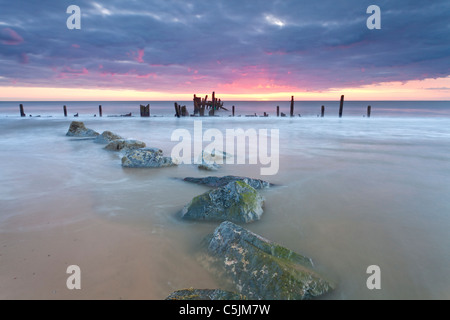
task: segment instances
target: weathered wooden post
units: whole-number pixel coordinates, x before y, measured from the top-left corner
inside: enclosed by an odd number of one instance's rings
[[[24,109],[23,104],[20,104],[19,108],[20,106],[20,115],[21,117],[25,117],[26,115],[24,111]]]
[[[199,100],[200,100],[200,104],[201,104],[201,100],[200,99],[202,98],[197,98],[195,93],[194,96],[193,100],[194,106],[194,115],[198,114],[199,112],[199,108],[200,108],[199,104]]]
[[[324,117],[325,110],[325,106],[323,104],[321,107],[321,117]]]
[[[367,108],[367,117],[370,118],[371,114],[371,108],[370,104]]]
[[[185,117],[186,116],[188,115],[187,109],[185,105],[181,107],[181,116]]]
[[[99,105],[99,116],[102,117],[102,107],[103,106]]]
[[[175,116],[178,118],[180,118],[180,114],[178,105],[175,101],[174,105],[175,109]]]
[[[339,118],[341,118],[343,113],[344,96],[345,95],[341,95],[340,103],[339,114]]]
[[[215,92],[212,92],[212,101],[211,110],[209,114],[210,115],[214,116],[215,110],[215,105],[216,101],[215,96]]]
[[[147,106],[141,105],[140,106],[140,116],[143,117],[150,117],[150,106],[148,103]]]
[[[233,104],[232,109],[232,115],[234,118],[235,114],[235,107]]]
[[[290,116],[293,117],[294,115],[294,96],[291,97],[290,112]]]
[[[63,107],[64,117],[67,117],[67,108],[65,104]]]
[[[276,108],[277,117],[281,116],[280,115],[280,108],[278,105]]]

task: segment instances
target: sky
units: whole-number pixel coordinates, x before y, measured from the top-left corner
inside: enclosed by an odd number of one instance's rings
[[[320,0],[314,1],[292,0],[132,0],[124,1],[52,0],[0,0],[0,100],[191,100],[194,93],[201,96],[213,92],[223,100],[289,100],[292,94],[299,100],[334,100],[345,94],[347,100],[450,100],[450,1],[382,0]],[[368,29],[367,21],[371,14],[366,12],[370,4],[380,7],[381,29]],[[71,14],[66,12],[70,4],[80,7],[80,29],[68,29],[67,21]]]

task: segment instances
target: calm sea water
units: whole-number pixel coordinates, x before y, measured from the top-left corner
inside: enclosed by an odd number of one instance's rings
[[[219,117],[202,119],[203,130],[214,128],[222,132],[229,128],[278,129],[280,134],[280,165],[278,173],[272,176],[260,176],[260,164],[224,165],[215,175],[240,175],[265,179],[279,186],[262,192],[266,200],[262,220],[245,226],[251,230],[313,259],[319,270],[338,283],[338,288],[326,299],[449,299],[450,233],[450,124],[448,102],[372,102],[373,119],[363,118],[367,102],[349,102],[344,105],[344,118],[337,118],[338,102],[327,102],[326,118],[316,118],[321,102],[297,102],[295,111],[303,114],[302,118],[275,118]],[[111,249],[104,266],[119,280],[126,272],[117,257],[143,264],[135,274],[129,275],[116,290],[125,296],[151,275],[157,279],[152,286],[141,288],[147,295],[163,299],[173,290],[204,285],[207,272],[195,261],[194,254],[202,237],[213,231],[217,224],[185,222],[179,218],[179,212],[193,197],[207,191],[205,187],[184,183],[181,179],[188,176],[206,176],[212,173],[197,170],[195,164],[157,170],[124,170],[120,164],[120,155],[103,149],[92,141],[75,139],[64,136],[73,118],[62,117],[62,102],[24,102],[25,113],[43,116],[21,119],[18,115],[18,103],[0,102],[0,132],[0,170],[1,184],[0,235],[32,231],[37,233],[36,244],[46,235],[49,220],[64,230],[74,220],[89,216],[113,223],[119,228],[141,230],[143,235],[142,248],[148,243],[157,245],[153,252]],[[106,117],[110,115],[139,111],[136,102],[102,102],[104,118],[93,117],[100,103],[75,102],[67,104],[70,115],[77,112],[88,127],[100,132],[110,130],[128,138],[138,139],[169,154],[177,142],[171,140],[172,132],[180,127],[193,132],[195,118],[173,119],[170,103],[151,102],[153,115],[169,115],[149,119],[137,117],[128,118]],[[64,254],[80,265],[89,264],[88,255],[82,252],[101,251],[103,239],[96,236],[94,241],[68,253],[63,246],[52,257]],[[235,102],[238,114],[269,112],[273,116],[277,102]],[[368,265],[378,265],[381,270],[381,290],[369,290],[366,286]],[[31,297],[40,297],[40,290],[31,283],[26,287]],[[8,279],[13,277],[0,267],[0,278]],[[282,111],[288,113],[289,102],[279,102]],[[44,264],[36,264],[36,274],[49,267]],[[95,297],[102,298],[109,289],[105,281],[106,291],[99,290]],[[27,263],[33,263],[33,256],[27,252]]]

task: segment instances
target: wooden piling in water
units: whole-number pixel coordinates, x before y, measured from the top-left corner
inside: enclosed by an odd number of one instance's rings
[[[143,117],[150,117],[150,106],[148,103],[147,106],[141,105],[140,106],[140,116]]]
[[[234,118],[235,114],[235,107],[233,104],[232,109],[232,115]]]
[[[345,95],[341,95],[340,103],[339,114],[339,118],[341,118],[343,113],[344,96]]]
[[[188,116],[187,108],[184,104],[184,106],[180,107],[181,108],[180,111],[181,116],[186,117],[184,116]]]
[[[321,117],[324,117],[325,110],[325,106],[323,104],[321,107]]]
[[[65,104],[63,107],[64,117],[67,117],[67,108]]]
[[[175,115],[177,118],[181,118],[180,117],[179,107],[177,103],[175,101],[174,105],[175,109]]]
[[[20,115],[21,117],[25,117],[26,115],[24,111],[23,103],[22,105],[21,103],[19,107],[20,109]]]
[[[278,118],[280,115],[280,107],[278,106],[276,108],[276,112]]]
[[[102,117],[102,107],[103,106],[99,105],[99,117]]]
[[[193,98],[194,106],[194,115],[196,115],[200,113],[200,111],[202,104],[202,100],[201,98],[196,96],[196,94],[194,94],[194,100]]]
[[[291,97],[290,112],[290,116],[293,117],[294,115],[294,96]]]
[[[367,108],[367,117],[370,118],[371,114],[371,108],[370,104]]]
[[[204,116],[204,113],[207,106],[207,100],[208,96],[207,94],[203,100],[202,98],[202,104],[200,110],[200,116]]]
[[[215,92],[212,92],[212,98],[211,103],[212,101],[211,110],[209,114],[210,115],[214,116],[215,108],[216,103]]]

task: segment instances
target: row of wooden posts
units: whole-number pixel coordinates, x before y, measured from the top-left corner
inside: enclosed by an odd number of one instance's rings
[[[215,98],[215,93],[213,92],[211,101],[208,101],[208,94],[205,98],[197,97],[194,93],[194,115],[204,116],[205,112],[205,109],[209,109],[209,116],[214,116],[216,110],[220,109],[229,110],[223,107],[223,102],[219,99]],[[182,117],[189,116],[189,113],[185,105],[182,106],[175,102],[174,104],[175,108],[175,116],[179,118]],[[140,105],[140,117],[150,117],[150,104],[145,105]],[[339,113],[340,119],[343,115],[344,95],[342,95],[340,100]],[[294,118],[294,97],[292,95],[290,105],[290,116]],[[277,105],[276,110],[277,117],[284,117],[287,115],[282,112],[280,114],[280,107]],[[24,104],[20,104],[20,114],[22,118],[26,116],[23,105]],[[320,116],[324,118],[325,112],[325,106],[322,104]],[[367,117],[371,117],[371,107],[370,104],[367,108]],[[65,104],[63,107],[64,116],[67,117],[67,108]],[[102,106],[99,104],[99,116],[102,117]],[[232,109],[232,116],[235,117],[235,107],[233,104]],[[264,118],[269,115],[264,111]],[[122,116],[131,116],[131,113],[130,113]],[[255,115],[247,115],[250,116],[256,116],[256,112]],[[73,116],[77,117],[78,113]]]

